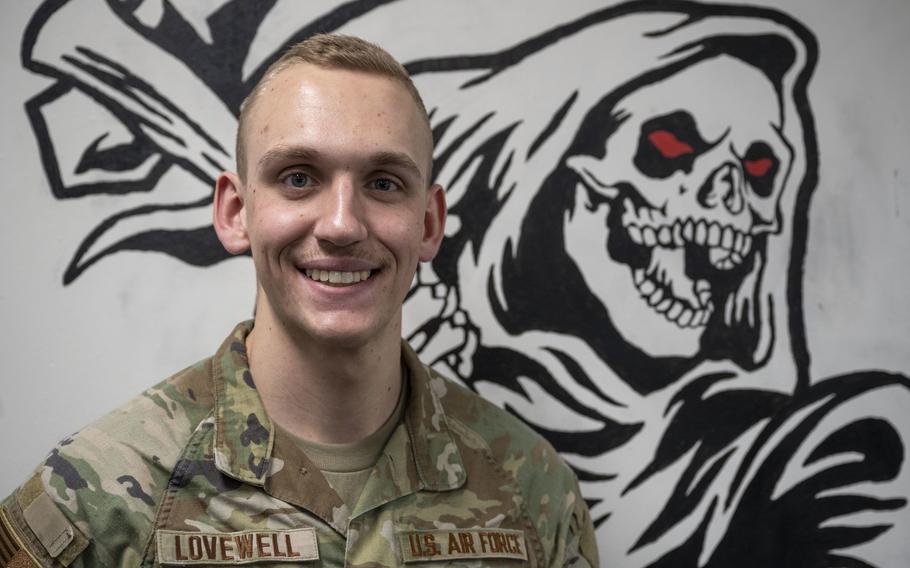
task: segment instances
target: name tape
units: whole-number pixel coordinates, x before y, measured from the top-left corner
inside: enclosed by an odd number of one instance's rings
[[[457,529],[453,530],[421,530],[400,532],[398,537],[404,563],[415,562],[440,561],[455,559],[499,558],[528,560],[524,531],[508,529]]]
[[[262,561],[281,562],[299,562],[319,559],[315,529],[307,527],[293,530],[252,530],[224,533],[171,531],[173,530],[156,530],[158,561],[163,564],[183,565],[202,564],[244,564]]]

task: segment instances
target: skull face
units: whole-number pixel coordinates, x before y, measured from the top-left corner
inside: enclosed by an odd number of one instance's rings
[[[566,164],[582,178],[576,189],[576,206],[566,222],[567,249],[625,340],[654,356],[694,356],[703,350],[707,330],[718,330],[727,342],[753,343],[730,348],[743,353],[755,349],[756,328],[771,323],[760,319],[756,300],[767,238],[780,230],[780,200],[791,161],[790,145],[781,137],[779,100],[773,85],[761,72],[733,58],[723,56],[697,64],[658,83],[643,87],[620,100],[611,111],[619,126],[598,151],[569,157]],[[601,248],[591,246],[593,242],[606,243],[606,259]],[[736,334],[746,327],[750,333]]]

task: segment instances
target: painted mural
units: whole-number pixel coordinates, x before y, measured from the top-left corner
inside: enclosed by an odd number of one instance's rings
[[[874,369],[828,377],[811,377],[803,313],[803,270],[812,193],[824,185],[808,86],[823,52],[808,24],[769,8],[671,1],[599,4],[561,22],[540,21],[518,42],[483,38],[476,45],[426,28],[429,51],[390,47],[412,74],[429,108],[435,141],[434,176],[446,188],[450,211],[446,242],[434,263],[422,266],[406,303],[407,338],[429,364],[506,408],[548,438],[577,472],[596,525],[604,565],[636,567],[742,567],[889,566],[910,554],[903,540],[910,518],[905,442],[910,432],[910,380]],[[205,218],[217,172],[233,167],[233,139],[240,102],[285,45],[321,31],[351,32],[388,25],[389,14],[419,0],[289,2],[49,0],[39,5],[22,39],[22,66],[55,82],[25,104],[50,188],[59,201],[147,194],[147,201],[100,219],[74,246],[60,283],[66,287],[109,256],[154,252],[203,269],[227,258]],[[176,191],[161,182],[170,169],[184,170],[196,183]],[[69,28],[74,15],[97,22],[95,30]],[[82,129],[59,118],[76,114]]]

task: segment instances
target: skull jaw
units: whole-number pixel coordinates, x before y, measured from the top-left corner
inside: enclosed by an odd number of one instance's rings
[[[658,300],[657,305],[663,304],[660,311],[649,305],[636,283],[632,267],[609,258],[605,250],[610,231],[604,220],[605,208],[608,216],[610,204],[603,204],[595,209],[577,204],[572,214],[567,216],[565,226],[566,251],[578,268],[592,293],[606,309],[611,321],[624,340],[653,358],[672,357],[694,358],[699,354],[703,326],[681,325],[676,321],[686,308],[669,298]],[[580,186],[575,196],[579,199],[584,199],[584,191]]]
[[[702,359],[730,359],[744,369],[754,367],[760,328],[771,324],[748,311],[756,305],[735,311],[739,315],[730,318],[731,310],[724,310],[729,303],[737,303],[743,308],[742,299],[754,296],[761,269],[760,255],[750,253],[745,260],[739,259],[734,267],[717,268],[716,247],[690,246],[670,249],[638,247],[638,256],[618,253],[614,250],[635,248],[621,222],[622,208],[616,204],[621,200],[607,200],[592,206],[585,184],[578,184],[575,193],[575,206],[565,217],[564,228],[566,251],[581,273],[590,290],[606,309],[611,322],[623,340],[652,358],[687,359],[694,363]],[[764,238],[757,238],[755,248],[763,248]],[[737,344],[729,345],[731,339]]]

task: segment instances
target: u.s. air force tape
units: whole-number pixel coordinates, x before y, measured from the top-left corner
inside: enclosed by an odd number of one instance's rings
[[[316,536],[314,528],[308,527],[294,530],[251,530],[225,533],[160,530],[156,531],[158,561],[163,564],[181,565],[204,564],[243,564],[263,561],[276,562],[299,562],[319,559]]]
[[[527,550],[523,531],[508,529],[455,529],[451,530],[424,530],[404,531],[397,533],[404,563],[415,562],[440,561],[456,559],[499,558],[508,559],[527,560]]]

